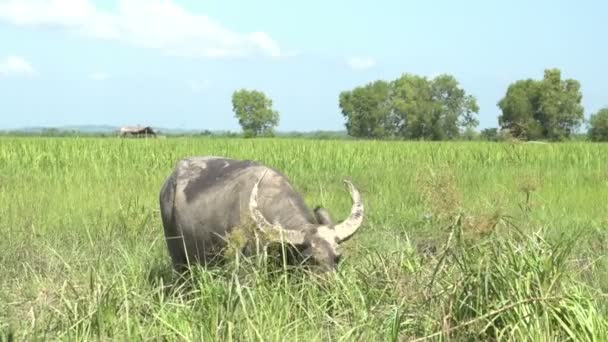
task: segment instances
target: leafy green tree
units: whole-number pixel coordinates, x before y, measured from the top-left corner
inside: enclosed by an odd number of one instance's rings
[[[480,137],[482,140],[493,141],[497,141],[498,139],[498,129],[493,127],[494,128],[486,128],[480,131]]]
[[[391,120],[391,105],[390,100],[391,88],[389,83],[384,81],[379,80],[354,89],[351,91],[344,91],[340,93],[339,102],[343,115],[347,118],[346,126],[348,135],[367,138],[384,138],[394,135],[394,126]]]
[[[554,140],[560,140],[570,137],[582,123],[584,118],[583,114],[584,110],[581,104],[582,98],[579,81],[571,79],[562,80],[560,69],[547,69],[544,73],[544,78],[540,81],[529,79],[517,81],[509,86],[505,96],[497,103],[503,114],[499,116],[499,123],[502,129],[508,129],[515,136],[521,139],[537,139],[544,138]]]
[[[480,136],[480,132],[476,131],[475,128],[471,127],[466,127],[462,133],[460,134],[460,138],[463,140],[473,141],[475,140],[479,140]]]
[[[447,75],[442,75],[430,80],[426,77],[410,74],[405,74],[390,82],[379,80],[340,94],[339,104],[346,121],[348,135],[360,137],[385,138],[398,137],[408,139],[423,139],[440,140],[457,138],[461,133],[476,126],[478,122],[474,116],[479,110],[475,98],[465,93],[453,76]]]
[[[576,80],[571,79],[561,80],[561,72],[559,69],[550,69],[545,71],[544,79],[541,83],[540,104],[541,108],[540,113],[540,119],[544,129],[544,133],[547,138],[555,140],[560,140],[570,137],[583,122],[584,118],[584,109],[581,103],[582,99],[582,94],[580,88],[580,83]]]
[[[431,81],[431,85],[435,110],[433,114],[434,124],[437,128],[433,138],[440,139],[452,139],[459,136],[461,130],[467,131],[477,126],[480,122],[473,116],[479,112],[479,107],[474,97],[466,94],[457,81],[453,76],[444,74],[437,77]]]
[[[270,136],[274,135],[274,128],[279,124],[279,113],[272,109],[272,100],[266,96],[262,91],[241,89],[234,92],[232,96],[232,101],[233,111],[243,130],[245,137],[264,136]]]
[[[589,122],[589,126],[588,135],[589,139],[593,141],[608,141],[608,106],[596,112],[598,113],[591,115]]]
[[[537,81],[530,79],[517,81],[509,86],[505,97],[498,102],[498,106],[502,111],[502,115],[499,116],[498,121],[502,129],[508,129],[511,134],[516,137],[522,139],[538,139],[543,137],[541,122],[536,119],[540,101],[540,87]]]
[[[433,102],[433,91],[431,83],[425,77],[409,74],[405,74],[391,82],[393,93],[391,100],[394,115],[393,122],[396,132],[400,137],[408,139],[414,139],[426,137],[433,135],[434,128],[433,115],[436,106]]]

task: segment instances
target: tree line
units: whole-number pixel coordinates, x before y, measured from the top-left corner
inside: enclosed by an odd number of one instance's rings
[[[475,129],[479,123],[477,117],[480,110],[475,97],[464,90],[453,75],[443,74],[433,78],[407,73],[393,80],[377,80],[340,93],[338,102],[348,135],[355,138],[374,139],[435,140],[474,139],[496,140],[502,135],[524,140],[546,140],[559,141],[571,138],[585,122],[580,81],[573,79],[563,79],[560,69],[545,69],[543,78],[538,80],[530,78],[516,81],[509,85],[504,96],[497,104],[502,113],[498,116],[499,127],[483,129],[479,134]],[[246,137],[261,136],[272,136],[279,121],[279,113],[272,108],[272,100],[261,91],[241,89],[234,92],[232,98],[233,111]],[[608,106],[591,115],[588,124],[587,137],[593,141],[608,141]]]

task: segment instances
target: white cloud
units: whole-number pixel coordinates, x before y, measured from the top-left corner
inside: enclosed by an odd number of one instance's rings
[[[9,74],[16,74],[31,75],[35,74],[35,70],[28,61],[21,57],[17,56],[9,56],[4,60],[0,62],[0,74],[8,75]]]
[[[95,81],[104,81],[108,79],[109,77],[109,75],[103,72],[95,72],[90,75],[90,78]]]
[[[360,57],[354,56],[356,57],[350,57],[347,61],[348,66],[353,69],[356,70],[364,70],[369,69],[375,66],[376,64],[375,60],[369,57]]]
[[[264,32],[239,33],[229,30],[207,16],[189,12],[184,8],[170,0],[119,0],[118,12],[114,13],[97,8],[90,0],[8,0],[0,4],[0,19],[14,24],[47,27],[58,27],[71,32],[94,38],[120,41],[139,47],[158,49],[172,55],[200,57],[234,57],[258,54],[274,57],[280,57],[284,55],[277,42]]]
[[[209,88],[211,86],[211,82],[207,80],[206,80],[202,82],[196,81],[192,81],[188,82],[188,85],[191,91],[195,93],[198,93]]]

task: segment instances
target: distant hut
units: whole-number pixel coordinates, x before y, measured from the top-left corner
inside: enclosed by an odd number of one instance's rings
[[[130,127],[128,126],[126,127],[122,127],[120,130],[120,136],[123,137],[131,136],[136,137],[156,137],[156,134],[152,128],[148,126],[143,127],[143,126]]]

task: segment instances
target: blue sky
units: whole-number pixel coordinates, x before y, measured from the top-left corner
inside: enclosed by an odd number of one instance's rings
[[[281,115],[279,130],[344,130],[344,121],[338,106],[338,93],[377,79],[394,79],[407,72],[431,77],[440,73],[449,73],[456,77],[467,92],[475,96],[480,106],[480,128],[496,126],[499,110],[496,105],[510,83],[521,78],[541,78],[545,68],[559,67],[565,77],[581,81],[586,117],[608,104],[608,45],[605,41],[608,2],[583,0],[491,1],[404,1],[391,0],[365,1],[347,0],[293,2],[273,0],[241,1],[114,0],[110,1],[74,0],[0,0],[0,128],[99,124],[120,125],[140,124],[162,127],[221,130],[240,130],[231,108],[231,93],[238,88],[258,89],[270,96]]]

